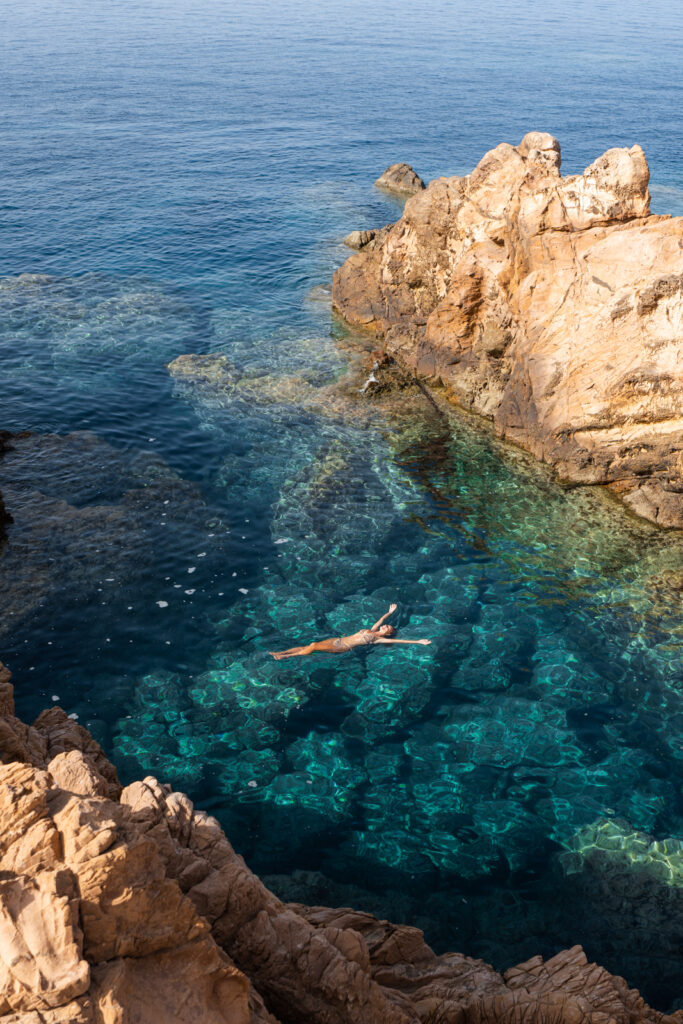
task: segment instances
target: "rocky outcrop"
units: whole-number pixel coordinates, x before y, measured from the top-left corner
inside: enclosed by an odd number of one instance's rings
[[[0,665],[0,808],[4,825],[0,839],[0,1020],[9,1024],[222,1024],[406,1024],[441,1021],[451,1024],[516,1021],[580,1024],[683,1024],[683,1012],[668,1017],[652,1009],[623,980],[588,962],[579,946],[545,961],[538,956],[500,975],[485,963],[459,954],[434,955],[418,929],[393,925],[359,912],[281,903],[252,873],[231,846],[215,820],[151,777],[120,790],[115,771],[88,733],[55,707],[28,727],[15,718],[9,673]]]
[[[425,189],[425,183],[407,163],[396,163],[388,167],[374,183],[376,187],[392,192],[404,195],[412,195]]]
[[[418,376],[443,384],[458,403],[493,420],[498,433],[553,465],[563,481],[574,484],[605,484],[638,514],[663,526],[683,528],[683,219],[650,215],[647,162],[640,147],[609,150],[580,175],[561,177],[559,143],[548,134],[531,132],[515,147],[504,143],[487,153],[470,176],[438,179],[407,201],[403,215],[379,244],[351,256],[334,276],[333,307],[351,322],[384,337],[385,348]]]

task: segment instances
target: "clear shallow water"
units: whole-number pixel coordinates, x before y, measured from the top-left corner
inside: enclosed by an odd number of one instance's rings
[[[16,520],[0,562],[0,655],[16,672],[19,712],[29,718],[57,696],[103,743],[127,780],[153,771],[219,815],[236,847],[287,897],[359,905],[422,925],[436,945],[484,956],[500,966],[576,941],[664,1008],[683,995],[675,922],[680,909],[680,847],[644,855],[635,829],[661,840],[681,835],[681,539],[638,522],[599,493],[560,490],[546,472],[437,399],[437,410],[419,396],[372,405],[338,380],[362,369],[365,342],[347,335],[324,303],[307,298],[348,254],[339,240],[352,228],[387,223],[401,210],[370,183],[392,160],[407,159],[425,177],[470,170],[488,147],[541,127],[561,138],[565,172],[578,171],[610,145],[642,143],[651,164],[655,210],[683,214],[679,7],[656,2],[644,26],[639,5],[466,5],[438,3],[421,19],[409,5],[354,3],[338,11],[291,1],[272,11],[258,4],[70,4],[68,11],[11,2],[3,10],[3,138],[0,271],[0,427],[78,437],[21,440],[0,464],[0,488]],[[434,646],[276,664],[266,651],[369,624],[396,599],[405,636],[430,636]],[[171,378],[166,363],[190,352],[226,356],[217,385]]]

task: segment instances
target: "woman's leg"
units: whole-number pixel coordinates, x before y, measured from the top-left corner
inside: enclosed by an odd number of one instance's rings
[[[277,660],[281,660],[287,658],[308,655],[312,653],[315,645],[311,644],[308,645],[295,647],[279,652],[268,652]]]
[[[318,642],[314,642],[304,646],[295,647],[281,652],[268,652],[277,660],[282,660],[289,657],[306,656],[315,653],[333,653],[338,654],[344,652],[345,648],[338,646],[335,639],[328,639]]]

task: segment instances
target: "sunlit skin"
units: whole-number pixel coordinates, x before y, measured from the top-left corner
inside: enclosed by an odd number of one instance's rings
[[[388,612],[379,619],[370,629],[362,629],[355,633],[348,636],[327,639],[278,652],[269,652],[277,661],[287,658],[305,656],[317,653],[341,654],[359,647],[379,645],[407,644],[430,645],[431,641],[427,639],[405,640],[395,638],[396,629],[385,621],[397,610],[397,604],[391,604]]]

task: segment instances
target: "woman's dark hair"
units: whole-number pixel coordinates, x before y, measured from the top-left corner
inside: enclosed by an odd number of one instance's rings
[[[393,636],[395,636],[397,631],[396,630],[394,626],[390,625],[386,625],[385,627],[388,631],[388,635]]]

